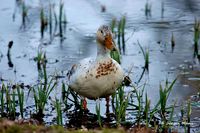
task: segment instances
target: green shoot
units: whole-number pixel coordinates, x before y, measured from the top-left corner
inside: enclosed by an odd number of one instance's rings
[[[61,39],[63,36],[62,23],[63,12],[64,4],[61,0],[60,2],[59,9],[59,31]]]
[[[35,59],[33,60],[37,62],[37,66],[38,70],[41,70],[42,69],[41,66],[42,65],[46,63],[46,54],[40,50],[38,50],[37,57],[33,58]]]
[[[151,5],[148,1],[148,0],[147,1],[145,5],[145,16],[147,17],[151,16]]]
[[[145,83],[142,88],[142,90],[138,90],[133,86],[134,91],[136,94],[136,96],[138,104],[137,119],[137,125],[140,125],[142,117],[143,103],[142,105],[143,101],[143,95],[144,89],[146,85]]]
[[[145,70],[147,70],[148,72],[149,68],[149,51],[147,48],[145,51],[139,42],[138,40],[138,44],[141,50],[145,61],[144,66]]]
[[[113,109],[115,113],[116,117],[117,126],[119,126],[121,122],[124,122],[125,120],[126,110],[128,106],[129,95],[125,96],[124,93],[124,89],[121,85],[121,87],[119,87],[117,93],[111,97],[113,98],[112,101],[112,102],[114,109]]]
[[[13,120],[15,119],[16,111],[15,94],[16,96],[15,91],[14,89],[12,94],[11,94],[8,87],[7,86],[5,92],[6,90],[6,103],[7,109],[6,107],[7,113],[9,118]]]
[[[148,116],[150,107],[150,101],[147,96],[147,94],[146,92],[145,99],[145,106],[144,110],[145,116],[146,120],[145,118],[146,124],[146,126],[149,127],[149,123],[148,118],[149,114]]]
[[[22,88],[20,92],[20,88],[21,87],[17,86],[17,92],[18,98],[20,109],[20,113],[22,118],[24,118],[23,111],[24,113],[23,109],[24,105],[24,90],[23,92]]]
[[[49,82],[48,81],[46,85],[41,82],[40,82],[38,86],[37,84],[37,87],[32,88],[33,93],[34,95],[35,105],[37,112],[37,113],[42,114],[43,114],[44,109],[46,104],[51,92],[52,92],[56,85],[56,81],[55,83],[52,77],[51,80]]]
[[[175,84],[176,79],[170,84],[172,85],[168,86],[168,82],[166,82],[165,87],[164,89],[160,84],[160,99],[158,103],[160,104],[160,115],[161,119],[164,123],[163,128],[164,130],[167,129],[167,117],[166,119],[167,106],[166,108],[168,98],[172,89],[174,84]]]
[[[125,30],[126,20],[126,16],[123,16],[121,19],[121,28],[122,42],[122,47],[124,54],[125,52]]]
[[[52,36],[52,6],[53,5],[49,4],[49,29],[50,39]]]
[[[198,43],[200,35],[200,22],[196,19],[195,18],[194,31],[194,56],[198,56],[199,55],[198,50]]]
[[[174,110],[176,103],[175,101],[171,108],[171,112],[169,120],[169,123],[172,123],[173,121]]]
[[[41,38],[43,38],[45,29],[46,29],[48,21],[47,23],[47,17],[45,15],[43,7],[42,6],[40,13],[40,26]]]
[[[111,22],[111,29],[112,33],[116,32],[114,30],[116,26],[116,18],[113,18]]]
[[[46,56],[44,53],[44,61],[42,65],[43,70],[42,73],[43,71],[43,76],[38,85],[34,87],[31,88],[33,89],[29,89],[33,91],[35,104],[36,110],[38,114],[43,114],[44,109],[51,92],[52,92],[55,87],[56,87],[57,83],[58,82],[54,81],[53,77],[48,80],[49,79],[47,75],[46,68]]]
[[[119,51],[111,51],[110,54],[111,58],[112,58],[120,64],[121,64],[120,55]]]
[[[5,85],[4,84],[3,82],[1,89],[0,95],[1,105],[1,117],[3,117],[4,113],[4,103],[5,105],[4,100],[4,93],[6,89]]]
[[[172,31],[171,42],[172,49],[174,49],[175,45],[175,41],[173,32]]]
[[[61,106],[61,102],[56,98],[55,104],[54,105],[56,109],[57,116],[56,119],[57,121],[57,125],[62,126],[63,125],[62,112]]]
[[[121,22],[122,24],[121,19],[118,24],[118,44],[119,52],[121,52]]]
[[[191,101],[189,99],[188,102],[187,113],[187,117],[188,129],[188,133],[190,133],[190,119],[192,110],[191,107]]]
[[[54,8],[53,6],[53,11],[55,23],[54,34],[56,32],[58,23],[57,15],[54,9]]]
[[[28,9],[25,4],[25,2],[22,2],[22,25],[25,26],[26,21],[28,13]]]
[[[98,121],[100,127],[102,128],[102,124],[100,112],[100,104],[99,100],[97,104],[96,102],[96,110]]]
[[[161,5],[161,16],[163,19],[164,15],[164,10],[165,12],[164,6],[164,2],[162,0]]]

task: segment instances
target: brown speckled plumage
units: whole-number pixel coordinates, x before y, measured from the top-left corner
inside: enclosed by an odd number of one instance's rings
[[[112,73],[116,73],[117,68],[113,62],[111,61],[113,60],[109,60],[109,61],[103,63],[99,63],[99,65],[97,69],[96,70],[96,78],[98,78],[104,76],[105,76]]]

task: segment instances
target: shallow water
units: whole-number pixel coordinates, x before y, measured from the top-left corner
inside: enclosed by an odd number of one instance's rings
[[[166,79],[172,80],[179,76],[174,88],[170,96],[170,102],[176,100],[181,104],[193,95],[197,94],[200,84],[199,78],[200,65],[198,60],[193,57],[193,26],[195,17],[200,18],[200,1],[196,0],[178,0],[175,2],[172,0],[161,1],[163,0],[154,0],[148,1],[152,6],[151,16],[145,16],[145,6],[146,0],[139,0],[135,1],[129,0],[124,1],[118,0],[97,0],[93,1],[79,0],[70,0],[64,1],[65,5],[64,7],[68,22],[65,34],[66,39],[61,43],[59,37],[55,37],[51,42],[47,31],[42,40],[40,36],[40,23],[39,16],[41,5],[47,9],[49,3],[45,1],[26,1],[28,8],[28,21],[25,28],[22,28],[21,15],[21,9],[14,0],[2,0],[0,7],[0,56],[0,77],[13,83],[20,82],[27,84],[33,84],[37,83],[38,77],[37,64],[33,59],[37,54],[38,48],[46,51],[48,61],[47,68],[48,73],[52,74],[63,71],[64,77],[71,65],[86,57],[96,55],[95,34],[98,27],[103,24],[110,24],[114,16],[118,21],[125,14],[127,21],[125,32],[126,44],[126,52],[122,56],[122,66],[127,74],[130,69],[133,66],[130,76],[133,82],[137,83],[142,73],[144,64],[143,56],[137,42],[138,40],[142,46],[149,49],[150,53],[149,73],[145,73],[142,79],[138,84],[142,84],[147,83],[146,90],[150,99],[152,104],[155,104],[159,98],[159,84],[164,83]],[[11,57],[14,67],[12,68],[8,67],[7,51],[7,45],[12,39],[14,43],[11,52]],[[95,113],[95,101],[89,101],[89,109]],[[175,47],[172,52],[171,41],[172,31],[175,38]],[[60,96],[60,90],[56,90],[52,96]],[[101,5],[106,6],[106,12],[101,12]],[[164,11],[162,15],[161,11],[161,3],[164,2]],[[56,4],[55,10],[57,11],[59,2],[55,1],[50,1]],[[31,98],[27,102],[28,106],[33,104]],[[15,19],[13,22],[13,14],[15,14]],[[105,112],[104,106],[101,112]],[[101,105],[105,105],[104,100]],[[65,78],[60,80],[66,81]],[[197,113],[200,112],[198,107]]]

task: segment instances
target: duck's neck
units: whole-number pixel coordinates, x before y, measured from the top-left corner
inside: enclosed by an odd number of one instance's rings
[[[104,44],[100,44],[98,41],[97,43],[97,59],[104,57],[105,58],[106,57],[110,57],[110,52],[107,48],[102,45]]]

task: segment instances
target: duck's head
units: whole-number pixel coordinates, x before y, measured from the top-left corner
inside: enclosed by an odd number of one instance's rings
[[[96,39],[99,44],[102,45],[109,50],[117,50],[113,37],[112,33],[109,27],[105,25],[102,25],[97,31],[97,35]]]

